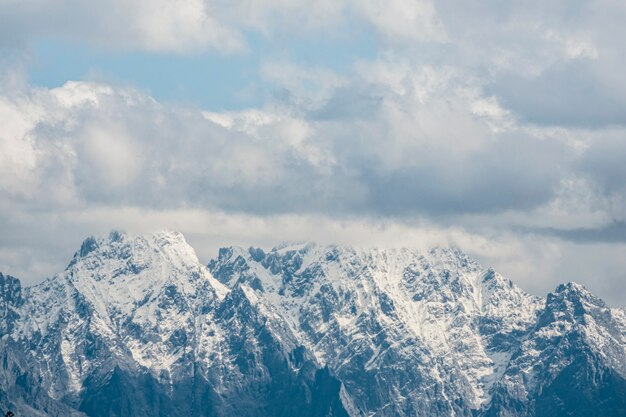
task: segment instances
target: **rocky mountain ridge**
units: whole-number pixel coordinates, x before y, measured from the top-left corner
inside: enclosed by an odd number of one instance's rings
[[[0,404],[30,416],[163,416],[171,414],[213,416],[471,416],[626,415],[626,311],[609,307],[581,286],[571,283],[562,285],[544,299],[529,295],[492,269],[485,268],[456,248],[434,248],[428,251],[404,249],[367,249],[309,244],[285,245],[266,252],[257,248],[225,248],[205,267],[179,232],[162,232],[139,237],[113,231],[108,237],[87,238],[64,271],[32,287],[22,288],[17,279],[0,274],[0,331],[3,363],[0,375]]]

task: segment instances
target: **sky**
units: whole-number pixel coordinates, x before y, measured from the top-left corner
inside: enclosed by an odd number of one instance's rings
[[[16,276],[29,286],[63,269],[84,238],[117,229],[140,234],[167,228],[183,232],[204,263],[216,255],[218,247],[233,245],[270,247],[284,241],[312,241],[350,245],[407,247],[456,246],[534,294],[545,295],[562,282],[578,281],[613,306],[626,306],[626,28],[626,3],[616,0],[493,1],[474,2],[413,0],[275,0],[154,0],[148,1],[0,0],[0,271]]]

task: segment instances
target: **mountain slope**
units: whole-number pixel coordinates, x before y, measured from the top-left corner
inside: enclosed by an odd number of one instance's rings
[[[493,401],[487,415],[516,415],[551,416],[556,415],[579,416],[622,416],[626,408],[626,342],[621,311],[610,308],[580,285],[569,283],[560,286],[548,296],[545,308],[513,357],[505,374],[495,388],[497,400]]]
[[[220,256],[208,265],[215,277],[229,286],[245,284],[253,288],[289,321],[295,333],[320,361],[334,370],[362,411],[384,415],[468,415],[489,398],[489,389],[500,374],[517,341],[534,320],[541,305],[540,300],[525,293],[491,270],[485,270],[458,250],[434,249],[424,254],[408,250],[361,250],[337,247],[321,247],[310,245],[278,248],[266,254],[258,249],[229,248],[220,252]]]
[[[299,358],[300,368],[293,365],[288,349],[296,349],[295,341],[265,325],[270,321],[254,303],[245,303],[246,289],[229,290],[214,279],[179,233],[167,232],[135,237],[115,232],[106,238],[87,238],[65,271],[25,291],[15,319],[6,323],[11,330],[9,341],[28,354],[25,360],[30,368],[40,370],[37,384],[56,402],[92,416],[163,416],[171,414],[225,416],[235,414],[245,416],[278,415],[274,410],[287,403],[293,408],[315,405],[323,410],[338,402],[339,388],[327,393],[325,387],[340,383],[331,376],[317,371],[318,367],[304,356]],[[337,416],[344,411],[335,405]],[[275,403],[263,404],[270,398]],[[5,303],[13,300],[6,295]]]
[[[491,269],[483,267],[456,248],[434,248],[426,252],[406,249],[367,249],[309,244],[284,245],[266,252],[260,249],[224,248],[208,266],[202,265],[181,234],[167,231],[138,237],[113,231],[109,236],[86,239],[66,270],[31,288],[22,288],[17,279],[0,274],[0,330],[3,366],[0,370],[0,404],[30,416],[85,415],[94,417],[190,415],[207,416],[506,416],[535,417],[555,415],[626,416],[626,311],[610,308],[578,284],[564,284],[544,299],[528,294]]]

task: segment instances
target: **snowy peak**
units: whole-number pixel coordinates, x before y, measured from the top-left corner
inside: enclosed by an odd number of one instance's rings
[[[458,395],[475,409],[489,399],[488,391],[495,380],[503,373],[506,362],[543,304],[538,298],[530,296],[493,270],[486,270],[457,248],[434,248],[424,252],[412,249],[361,248],[325,245],[306,244],[282,245],[267,252],[260,249],[225,248],[221,250],[218,258],[208,265],[218,280],[233,288],[243,284],[252,289],[286,320],[303,345],[313,351],[319,362],[337,370],[339,376],[345,378],[348,393],[358,388],[358,382],[350,379],[355,374],[380,372],[392,380],[406,378],[397,368],[416,370],[412,377],[430,381],[434,390],[442,383],[441,375],[462,381]],[[384,397],[390,403],[398,403],[389,409],[399,412],[397,406],[417,410],[418,397],[435,394],[392,384]],[[366,410],[373,411],[384,405],[360,397]],[[432,358],[441,358],[424,369],[423,362],[425,355]],[[348,361],[361,365],[358,372],[351,367],[345,369]],[[454,410],[455,405],[447,404],[444,409]]]
[[[96,416],[119,414],[97,411],[120,396],[140,409],[129,417],[160,414],[162,403],[187,415],[244,416],[297,414],[319,400],[323,410],[310,415],[429,417],[433,415],[536,417],[540,415],[568,415],[546,412],[537,403],[550,389],[569,390],[570,372],[583,373],[585,383],[574,394],[579,397],[597,374],[604,378],[589,395],[600,400],[604,387],[626,387],[626,312],[610,308],[579,284],[563,284],[545,298],[529,295],[493,269],[484,267],[457,248],[408,249],[392,248],[364,248],[306,243],[280,245],[271,249],[227,247],[204,267],[180,233],[166,231],[139,236],[118,232],[85,240],[65,271],[33,287],[22,289],[18,280],[0,274],[0,342],[15,348],[33,368],[32,378],[39,381],[49,398]],[[553,395],[545,404],[563,404],[562,398]]]
[[[177,232],[164,231],[142,236],[135,236],[115,231],[105,238],[91,237],[85,240],[64,273],[67,278],[78,290],[95,304],[103,303],[124,310],[158,296],[160,293],[174,292],[190,296],[194,294],[203,287],[218,296],[223,296],[225,289],[213,279],[204,266],[200,264],[194,250],[185,240],[184,236]]]
[[[247,249],[232,247],[220,249],[218,258],[211,261],[208,266],[216,278],[230,287],[242,282],[261,292],[272,289],[282,296],[302,297],[318,289],[325,284],[347,290],[355,290],[364,286],[406,298],[411,302],[450,304],[462,303],[462,308],[487,312],[507,307],[506,300],[512,300],[518,305],[524,298],[534,312],[543,301],[529,295],[492,269],[486,269],[457,248],[434,248],[424,252],[412,249],[358,248],[330,245],[324,246],[307,243],[294,245],[282,245],[267,252],[258,248]]]
[[[555,291],[547,295],[545,308],[538,321],[538,326],[543,327],[557,327],[561,329],[570,329],[586,325],[595,318],[602,321],[606,321],[605,315],[611,315],[611,311],[602,300],[592,294],[583,286],[577,283],[569,282],[558,286]]]
[[[574,308],[574,313],[582,313],[585,307],[596,308],[605,308],[607,307],[603,300],[597,297],[587,290],[584,286],[574,282],[569,282],[560,285],[551,293],[547,295],[547,305],[554,308]]]
[[[126,261],[129,265],[129,269],[124,272],[138,273],[151,263],[159,262],[168,263],[177,268],[183,268],[199,263],[194,250],[187,243],[182,233],[167,231],[163,231],[152,234],[135,236],[113,230],[107,237],[88,237],[82,244],[80,249],[74,256],[68,267],[69,270],[78,263],[82,263],[85,268],[92,269],[99,269],[106,260]]]
[[[288,279],[295,274],[301,274],[308,269],[332,265],[341,265],[346,268],[358,265],[384,271],[400,264],[412,264],[435,270],[444,270],[457,271],[461,269],[476,271],[480,269],[480,265],[456,248],[434,248],[426,252],[409,249],[379,248],[359,248],[346,246],[322,245],[309,242],[292,245],[283,244],[273,248],[267,252],[262,249],[253,247],[246,249],[235,247],[222,248],[219,252],[218,258],[210,262],[209,267],[222,282],[227,277],[232,278],[234,273],[250,269],[254,263],[266,270],[269,274]],[[222,268],[231,268],[227,270]]]
[[[530,328],[512,359],[504,376],[496,386],[497,396],[507,399],[493,406],[503,415],[508,415],[514,411],[509,408],[517,402],[524,403],[525,399],[546,396],[550,399],[537,402],[537,409],[552,409],[555,403],[560,403],[560,411],[536,411],[537,415],[593,415],[596,401],[614,402],[615,398],[600,399],[604,394],[604,378],[615,379],[617,385],[626,387],[626,342],[620,310],[608,308],[605,303],[579,284],[569,282],[559,286],[547,296],[544,309],[540,313],[534,326]],[[573,387],[585,391],[589,400],[578,411],[571,400],[564,403],[560,395]],[[622,415],[625,408],[617,414],[606,413],[606,415]]]
[[[85,240],[64,273],[51,279],[63,282],[87,300],[103,319],[114,322],[131,318],[134,322],[155,325],[169,315],[173,315],[172,319],[180,313],[192,314],[198,310],[205,311],[224,298],[228,290],[212,276],[206,267],[200,263],[193,248],[188,243],[180,232],[163,231],[145,235],[131,235],[115,231],[107,237],[92,237]]]
[[[63,373],[46,375],[60,391],[78,392],[85,378],[95,371],[107,373],[116,367],[131,368],[143,367],[158,375],[162,373],[167,377],[181,367],[185,368],[183,359],[189,355],[188,342],[194,337],[197,317],[212,311],[229,290],[213,278],[207,268],[199,262],[195,253],[180,233],[166,231],[147,235],[136,236],[113,231],[108,237],[91,237],[85,240],[65,271],[29,289],[22,320],[17,329],[16,338],[31,341],[38,346],[37,353],[48,367],[57,360],[64,364]],[[80,340],[90,340],[88,345]]]

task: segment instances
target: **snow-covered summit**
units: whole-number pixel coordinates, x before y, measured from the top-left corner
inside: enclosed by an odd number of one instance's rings
[[[123,313],[127,313],[141,303],[155,297],[168,286],[174,288],[182,294],[191,295],[196,291],[197,286],[212,286],[217,295],[223,297],[225,290],[208,272],[200,263],[194,250],[186,241],[180,232],[162,231],[145,235],[131,235],[114,230],[108,237],[90,237],[85,240],[64,273],[80,292],[85,295],[95,304],[102,304],[102,307],[119,310]]]
[[[115,395],[134,407],[129,416],[158,415],[165,406],[191,414],[224,416],[231,415],[280,415],[288,404],[292,414],[309,408],[330,416],[535,416],[545,412],[560,397],[539,398],[568,389],[561,381],[573,365],[578,373],[603,376],[587,398],[600,398],[608,387],[619,390],[626,378],[626,312],[610,308],[583,287],[574,283],[563,284],[545,298],[530,295],[494,270],[484,267],[457,248],[364,248],[310,243],[284,244],[271,249],[230,247],[220,249],[217,257],[204,266],[179,232],[164,231],[141,236],[118,232],[85,240],[64,271],[31,288],[22,288],[18,280],[0,274],[0,327],[6,363],[20,363],[11,376],[24,372],[42,385],[47,409],[80,409],[91,415],[119,415],[121,411],[101,407]],[[0,380],[0,401],[4,388]],[[562,390],[551,394],[550,388]]]
[[[117,366],[150,368],[157,374],[162,371],[173,372],[186,351],[175,342],[188,332],[180,329],[195,329],[196,316],[202,311],[212,310],[229,291],[211,276],[207,268],[199,262],[194,250],[187,243],[181,233],[164,231],[146,235],[136,235],[114,232],[105,237],[91,237],[86,239],[64,271],[25,291],[25,303],[21,310],[23,319],[16,328],[15,337],[37,346],[35,353],[47,366],[52,366],[50,361],[61,361],[64,372],[45,374],[54,391],[78,392],[84,381],[93,371],[106,371]]]
[[[488,390],[503,370],[516,340],[532,322],[543,303],[540,299],[527,294],[494,271],[483,267],[457,248],[434,248],[428,251],[388,248],[357,248],[331,245],[300,244],[293,246],[281,246],[266,253],[258,249],[226,248],[208,265],[215,277],[229,286],[245,285],[254,289],[287,319],[303,344],[313,351],[320,362],[326,364],[347,378],[355,370],[345,366],[353,360],[355,346],[362,357],[361,372],[365,373],[397,368],[399,363],[406,372],[419,372],[419,378],[431,380],[434,386],[445,385],[442,375],[464,381],[462,390],[456,394],[477,408],[489,399]],[[409,386],[390,386],[387,399],[392,410],[398,407],[416,407],[420,400],[432,394]],[[425,355],[436,361],[426,366],[421,362]],[[454,404],[450,402],[440,406],[454,410]],[[382,405],[369,404],[373,409]],[[349,381],[354,387],[358,381]],[[372,399],[360,398],[366,403]],[[371,334],[381,335],[372,339]]]

